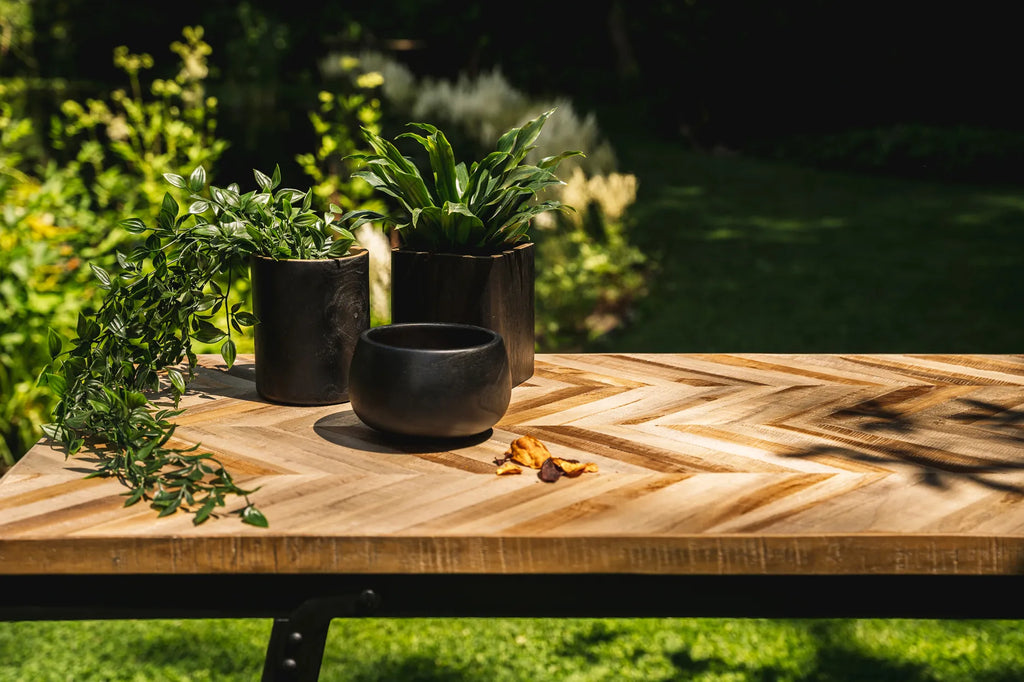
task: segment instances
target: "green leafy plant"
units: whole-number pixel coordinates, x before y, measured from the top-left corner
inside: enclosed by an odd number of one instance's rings
[[[177,75],[164,81],[144,78],[153,61],[152,57],[131,54],[124,46],[114,50],[114,66],[127,76],[124,88],[62,103],[60,112],[49,121],[37,117],[46,107],[29,106],[34,92],[58,102],[66,96],[66,83],[56,78],[0,78],[0,354],[0,469],[17,461],[42,435],[40,425],[48,419],[56,403],[55,395],[35,382],[48,361],[46,329],[51,328],[72,336],[79,311],[97,308],[103,296],[88,262],[109,270],[116,268],[115,249],[130,250],[135,235],[110,227],[126,216],[156,213],[165,188],[162,173],[187,173],[198,164],[211,169],[228,143],[216,135],[216,100],[203,94],[209,46],[201,40],[202,28],[184,30],[184,38],[170,47],[180,58]],[[16,72],[35,72],[24,60],[31,58],[33,31],[26,3],[0,3],[12,10],[0,10],[0,32],[15,41],[6,55]],[[238,299],[246,281],[240,279],[232,289]]]
[[[247,505],[240,511],[243,522],[266,527],[267,519],[247,498],[253,491],[240,488],[212,453],[170,446],[178,405],[199,361],[192,342],[220,344],[221,355],[230,368],[237,356],[232,334],[256,323],[255,317],[230,300],[231,275],[244,276],[249,259],[255,255],[273,258],[327,258],[346,254],[354,240],[348,231],[335,225],[333,213],[319,215],[310,208],[312,193],[280,188],[280,168],[270,176],[255,170],[257,190],[241,193],[236,185],[206,188],[206,171],[199,165],[188,177],[166,173],[166,182],[186,192],[191,202],[184,213],[170,192],[165,194],[153,228],[137,217],[124,220],[120,227],[142,241],[128,252],[116,254],[121,273],[115,275],[95,264],[90,265],[105,295],[97,312],[78,316],[76,338],[69,342],[54,330],[47,339],[53,366],[39,380],[59,396],[52,423],[43,427],[48,436],[66,446],[69,457],[88,445],[102,460],[93,476],[115,477],[128,487],[126,506],[145,500],[163,516],[179,510],[191,512],[197,525],[210,517],[229,495],[244,496]],[[228,273],[229,288],[222,288],[216,278]],[[223,326],[214,321],[223,312]]]
[[[438,252],[493,254],[528,239],[527,232],[534,217],[549,210],[573,210],[557,200],[536,201],[536,195],[548,186],[561,184],[554,172],[562,159],[583,154],[578,151],[569,151],[542,159],[536,166],[527,164],[525,160],[553,108],[518,128],[511,128],[499,138],[496,149],[468,168],[463,162],[456,163],[452,147],[442,131],[428,123],[409,123],[427,134],[402,133],[395,139],[408,138],[422,146],[428,154],[431,176],[427,181],[415,163],[401,153],[393,143],[365,128],[363,134],[375,153],[351,155],[353,159],[365,162],[366,168],[353,174],[367,181],[372,187],[397,201],[396,210],[387,214],[371,210],[355,210],[343,215],[342,222],[351,221],[352,230],[366,222],[379,221],[396,229],[405,248]]]

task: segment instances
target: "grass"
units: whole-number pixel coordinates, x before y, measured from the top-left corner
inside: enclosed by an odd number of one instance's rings
[[[507,619],[403,620],[369,619],[332,623],[321,681],[519,682],[526,679],[584,682],[632,680],[656,681],[684,679],[705,682],[1010,682],[1024,678],[1024,633],[1016,622],[885,620],[719,620],[691,619],[591,620]],[[0,682],[237,681],[258,680],[270,622],[251,620],[173,621],[3,624],[0,628]]]
[[[654,351],[891,352],[1020,352],[1023,347],[1024,198],[1011,188],[975,187],[811,171],[778,163],[731,157],[698,155],[657,141],[632,140],[618,144],[621,168],[640,177],[634,237],[659,266],[649,297],[640,302],[633,325],[596,345],[594,350]],[[657,619],[653,620],[369,620],[334,622],[321,680],[432,680],[438,682],[526,680],[699,680],[705,682],[897,682],[1007,682],[1024,678],[1024,628],[1006,621]],[[258,677],[270,628],[269,621],[0,622],[0,681],[252,680]]]
[[[621,148],[622,166],[640,178],[633,239],[661,265],[649,297],[641,302],[633,324],[599,346],[611,350],[688,352],[948,352],[1013,353],[1024,347],[1024,193],[1018,188],[978,187],[818,171],[751,159],[698,155],[663,144],[639,141]]]

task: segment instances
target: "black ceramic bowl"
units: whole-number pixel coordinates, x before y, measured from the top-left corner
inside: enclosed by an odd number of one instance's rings
[[[508,357],[502,337],[494,331],[477,326],[449,323],[403,323],[375,327],[364,331],[357,341],[350,370],[349,399],[354,412],[365,424],[379,431],[396,435],[431,438],[458,438],[484,433],[505,415],[511,396],[511,382]]]

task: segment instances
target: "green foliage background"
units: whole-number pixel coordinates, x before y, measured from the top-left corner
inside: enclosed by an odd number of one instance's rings
[[[636,209],[611,232],[631,235],[658,271],[630,326],[587,346],[604,350],[661,351],[1019,352],[1024,345],[1024,214],[1020,102],[1015,102],[1017,23],[988,10],[887,5],[883,16],[860,5],[743,3],[598,0],[581,13],[572,2],[543,7],[544,30],[523,41],[523,23],[507,21],[505,3],[468,2],[456,13],[442,0],[358,4],[325,0],[314,13],[269,0],[175,3],[173,18],[148,3],[118,3],[116,12],[98,12],[92,0],[0,0],[0,457],[0,470],[35,440],[52,403],[34,375],[46,363],[46,327],[71,330],[79,310],[95,305],[99,293],[85,263],[110,264],[123,235],[112,228],[126,213],[145,214],[159,197],[147,183],[165,169],[188,173],[198,149],[220,181],[244,180],[251,169],[283,164],[286,178],[310,178],[327,201],[348,175],[333,161],[351,140],[352,123],[393,124],[371,93],[317,77],[317,60],[344,47],[387,47],[387,38],[415,38],[407,59],[422,73],[448,77],[498,64],[528,91],[572,92],[584,106],[595,106],[622,156],[622,170],[641,177]],[[822,680],[1005,682],[1024,678],[1021,629],[1016,622],[655,620],[637,621],[344,621],[332,627],[323,679],[566,680],[673,679],[816,682]],[[248,680],[259,674],[269,621],[0,623],[0,680]],[[176,106],[203,112],[185,131],[132,118],[129,109],[153,117]],[[553,258],[577,265],[596,232],[593,224],[552,248]],[[566,268],[556,285],[601,281],[600,270]],[[204,25],[212,54],[181,33],[181,24]],[[178,83],[184,60],[207,65],[204,77]],[[140,132],[140,147],[104,144],[125,130]],[[631,52],[611,44],[607,26],[616,19]],[[621,262],[637,252],[617,241]],[[203,101],[181,99],[201,84]],[[556,327],[552,348],[568,344]],[[126,43],[119,68],[110,56]],[[168,56],[172,41],[186,49]]]
[[[0,386],[3,408],[0,414],[0,468],[10,465],[40,437],[40,424],[47,422],[55,399],[36,381],[46,362],[46,329],[50,327],[71,339],[79,312],[97,309],[101,293],[90,277],[90,263],[114,274],[118,252],[131,250],[133,236],[116,226],[124,218],[154,216],[166,190],[165,173],[186,176],[199,165],[219,184],[245,181],[252,169],[237,177],[238,159],[227,159],[234,146],[251,147],[250,128],[243,126],[222,137],[220,92],[236,105],[254,92],[238,90],[238,82],[213,78],[218,71],[204,27],[187,25],[170,45],[173,61],[119,45],[112,47],[112,66],[121,79],[116,85],[35,77],[44,70],[32,54],[45,32],[52,36],[75,28],[58,16],[47,19],[43,6],[5,0],[8,11],[0,25],[7,39],[0,72],[14,74],[0,79],[0,197],[4,203],[3,270],[0,293],[7,305],[0,317],[0,353],[5,360]],[[283,158],[270,161],[285,168],[286,186],[311,186],[320,211],[333,204],[344,210],[382,210],[385,206],[367,183],[351,176],[359,162],[345,160],[366,145],[360,129],[378,132],[411,112],[385,109],[379,95],[381,75],[356,71],[357,58],[343,57],[319,83],[312,83],[309,71],[300,73],[292,97],[308,97],[301,105],[306,127],[305,135],[263,135],[271,148],[283,138],[293,145]],[[618,321],[644,284],[643,256],[626,241],[622,220],[604,221],[599,211],[588,210],[585,222],[561,222],[537,236],[541,274],[538,281],[538,342],[543,350],[578,347],[596,335],[588,317],[596,311]],[[235,73],[239,60],[251,58],[264,39],[270,40],[283,60],[291,41],[286,25],[274,27],[265,12],[242,2],[231,20],[244,31],[227,45],[227,73]],[[253,62],[249,77],[280,85],[285,64],[265,56]],[[250,293],[245,276],[219,282],[231,295],[230,305],[247,303]],[[251,331],[234,340],[239,353],[252,352]],[[268,114],[267,102],[252,101],[253,121]],[[387,311],[374,310],[373,324],[388,322]],[[218,347],[199,343],[196,352],[218,352]],[[359,25],[350,22],[346,35],[359,36]],[[263,148],[248,158],[266,159]]]

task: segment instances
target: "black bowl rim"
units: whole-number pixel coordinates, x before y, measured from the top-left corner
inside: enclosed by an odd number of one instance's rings
[[[407,322],[382,325],[364,330],[360,335],[360,340],[376,348],[385,349],[395,352],[409,352],[439,354],[454,354],[486,350],[504,343],[502,336],[497,332],[488,328],[477,325],[459,323],[437,322]],[[490,338],[486,343],[442,349],[397,346],[382,342],[371,336],[379,330],[392,328],[424,328],[447,329],[462,329],[487,334]]]

